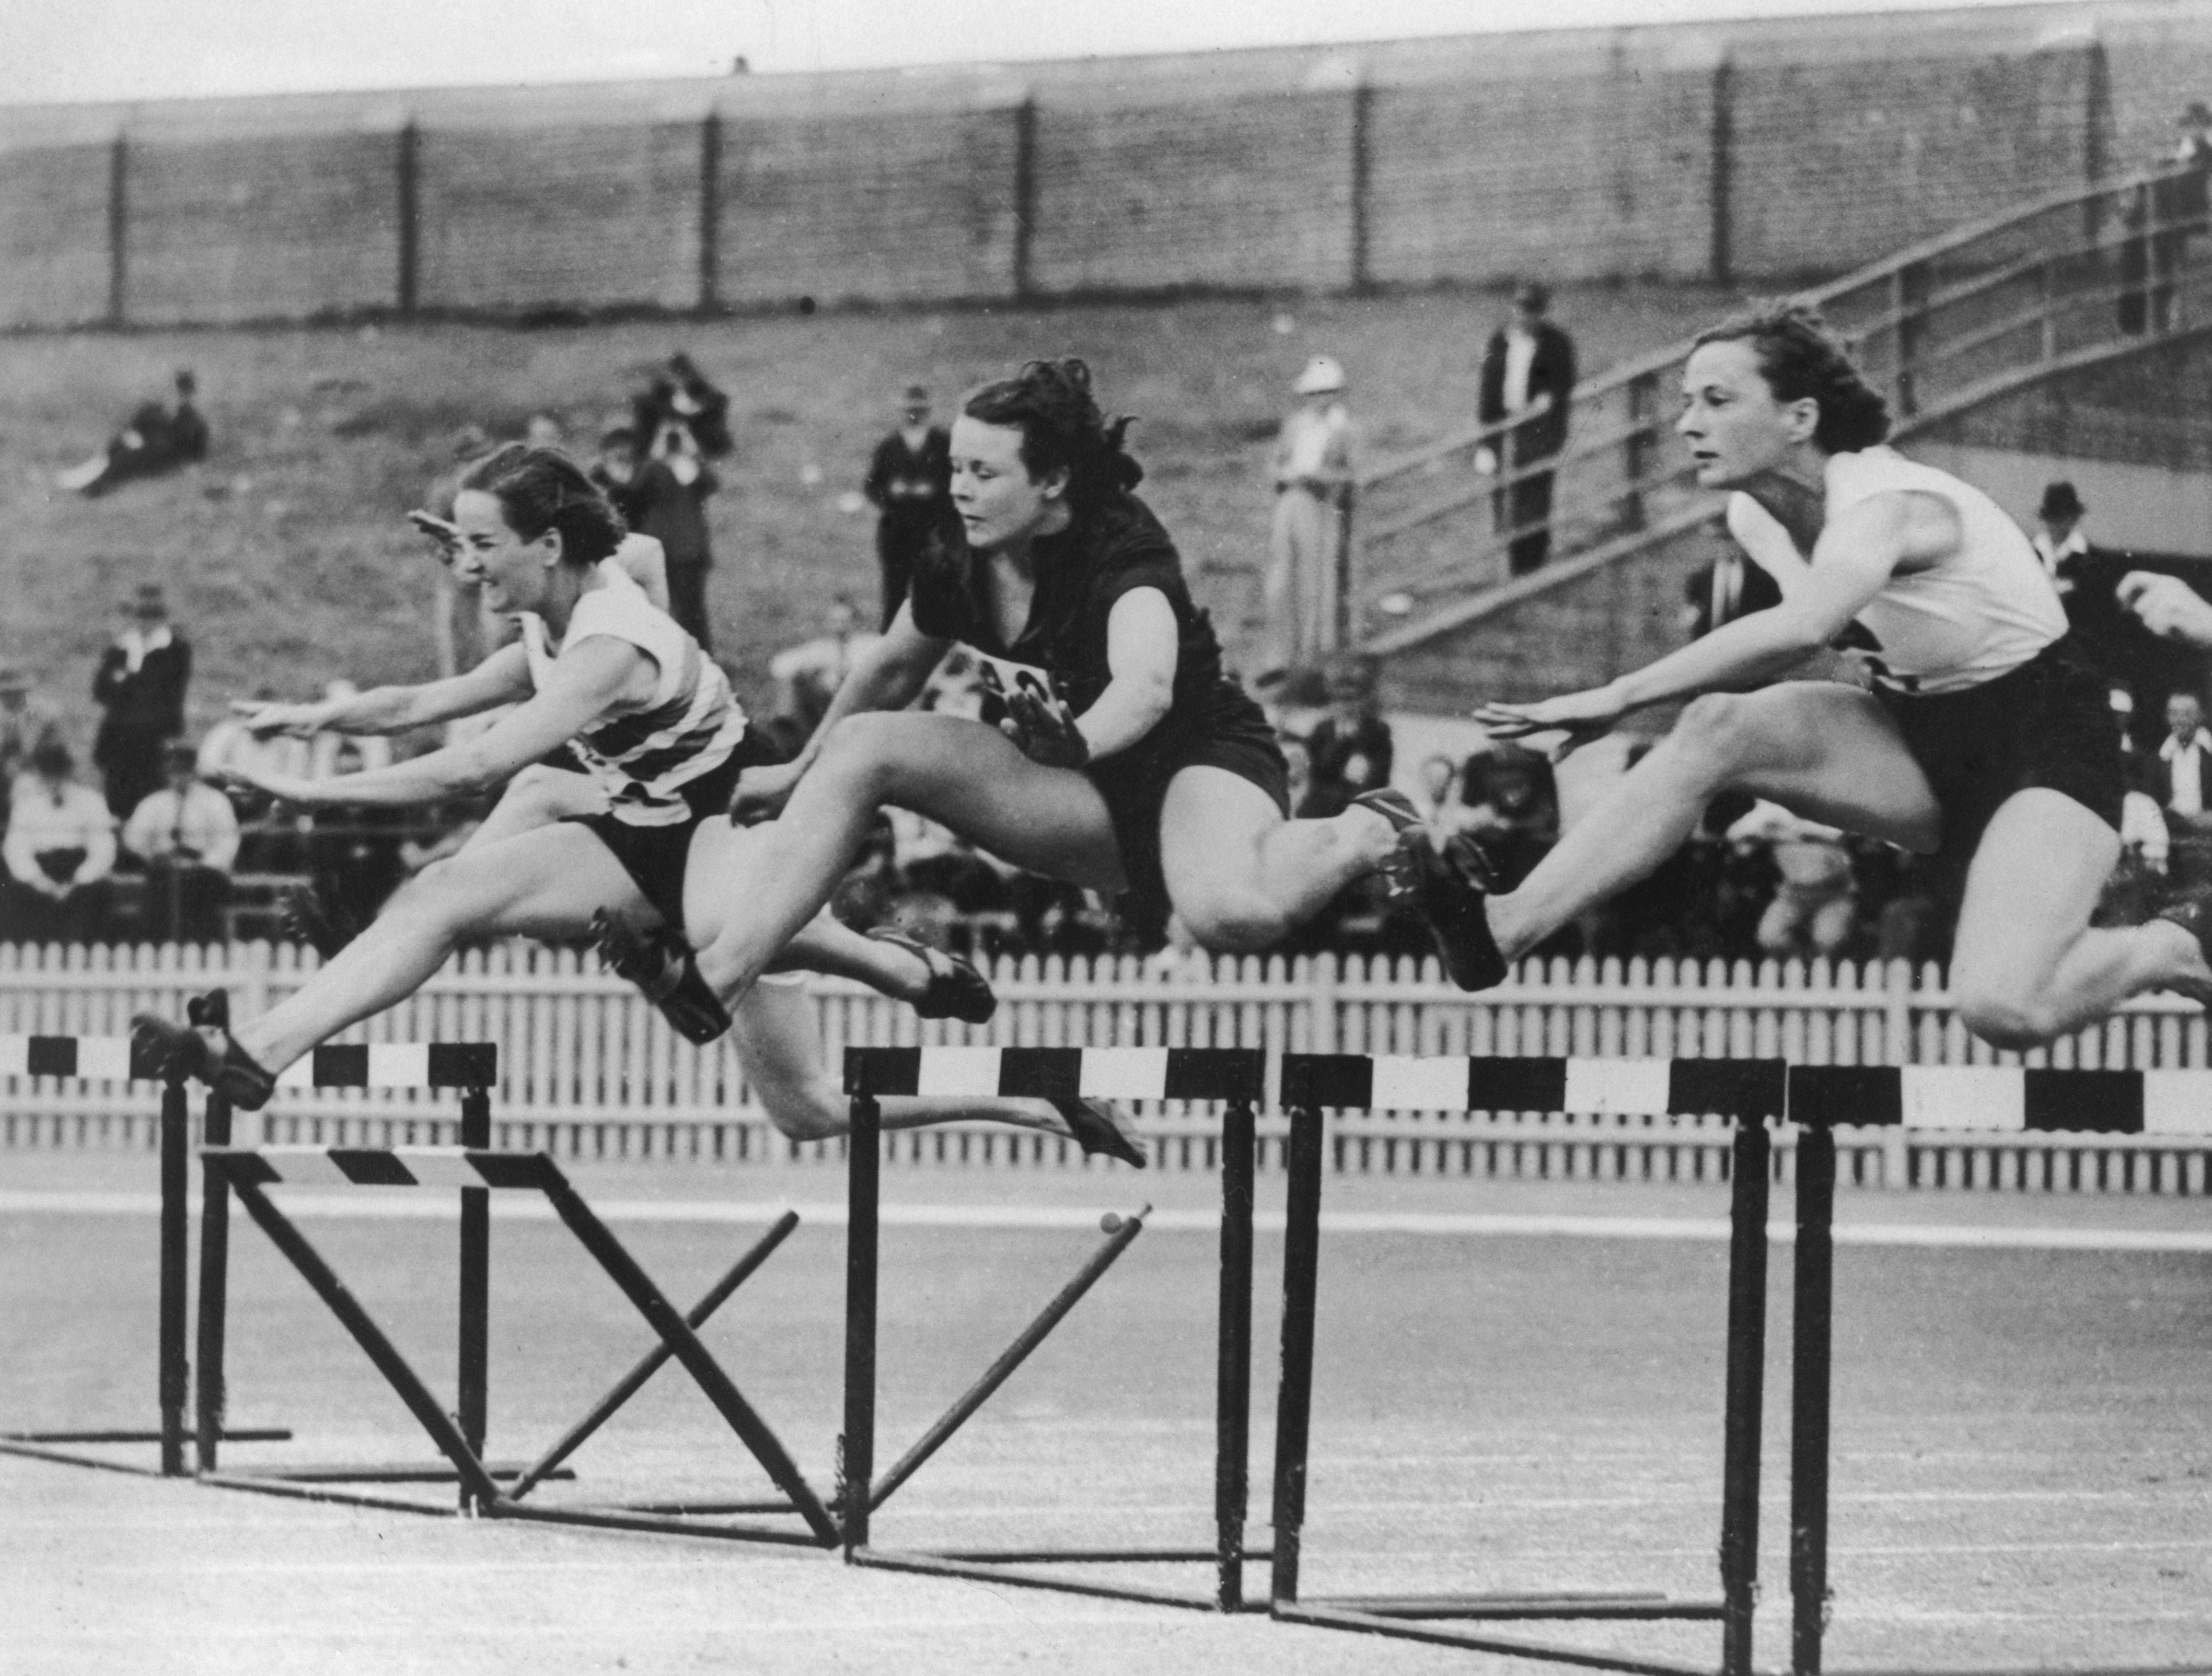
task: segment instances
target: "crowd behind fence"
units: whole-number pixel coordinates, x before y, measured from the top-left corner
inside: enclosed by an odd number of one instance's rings
[[[896,76],[731,77],[714,82],[0,110],[0,327],[227,323],[396,314],[758,308],[799,302],[927,303],[1204,289],[1335,290],[1549,276],[1767,282],[1835,270],[2006,203],[2081,184],[2145,153],[2144,139],[2212,78],[2203,0],[2087,7],[2096,29],[2055,33],[2042,6],[1910,20],[1833,19],[1572,31]]]
[[[2027,1054],[2000,1053],[1966,1035],[1936,966],[1532,961],[1500,988],[1470,997],[1445,983],[1434,963],[1312,957],[1002,961],[993,974],[1001,1007],[988,1027],[920,1022],[908,1008],[839,980],[815,981],[825,1054],[833,1066],[847,1045],[1172,1046],[1261,1048],[1267,1052],[1659,1058],[1773,1057],[1805,1064],[2030,1065],[2087,1070],[2204,1068],[2212,1063],[2203,1012],[2173,996],[2140,998],[2102,1023]],[[492,1041],[501,1051],[494,1142],[578,1157],[735,1163],[837,1159],[838,1145],[783,1140],[752,1099],[726,1042],[700,1049],[675,1037],[649,1003],[585,955],[513,943],[460,955],[412,998],[346,1035],[353,1041]],[[1338,1168],[1366,1173],[1716,1181],[1725,1174],[1729,1130],[1720,1120],[1405,1113],[1340,1115],[1331,1140]],[[137,1010],[178,1013],[185,994],[225,984],[240,1017],[258,1012],[301,983],[316,960],[289,944],[0,947],[0,1035],[122,1035]],[[1914,1135],[1894,1129],[1844,1133],[1842,1179],[1866,1185],[2204,1193],[2212,1151],[2201,1139],[2032,1133]],[[153,1144],[154,1089],[0,1078],[0,1148],[147,1148]],[[262,1140],[360,1146],[453,1142],[452,1116],[429,1092],[286,1090],[258,1118]],[[904,1132],[889,1139],[894,1158],[980,1164],[1074,1164],[1071,1143],[977,1125]],[[1162,1104],[1139,1112],[1158,1166],[1205,1169],[1214,1162],[1218,1114]],[[1262,1118],[1262,1163],[1280,1166],[1283,1121]],[[1777,1149],[1784,1178],[1793,1166],[1788,1131]]]

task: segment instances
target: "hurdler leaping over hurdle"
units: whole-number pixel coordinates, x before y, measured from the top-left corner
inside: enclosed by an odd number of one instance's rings
[[[789,985],[756,986],[729,1011],[679,962],[663,971],[650,932],[665,924],[702,943],[714,936],[732,884],[757,868],[760,836],[720,818],[742,768],[762,760],[722,673],[613,557],[624,533],[620,518],[580,469],[559,452],[509,445],[482,460],[466,476],[441,546],[464,580],[480,585],[491,609],[520,618],[524,635],[465,676],[319,704],[252,707],[248,723],[258,732],[390,732],[515,705],[480,738],[404,763],[325,781],[248,770],[233,777],[291,804],[399,806],[434,803],[507,783],[565,744],[580,759],[586,775],[538,768],[518,783],[467,847],[404,885],[374,922],[269,1012],[232,1027],[222,991],[190,1003],[187,1024],[141,1014],[133,1035],[168,1069],[202,1078],[249,1111],[268,1102],[278,1072],[333,1035],[414,993],[465,940],[516,933],[559,942],[594,936],[619,970],[646,986],[677,1028],[698,1042],[734,1028],[738,1052],[780,1130],[807,1140],[844,1132],[845,1098],[823,1066],[811,1006]],[[802,928],[777,958],[776,969],[848,975],[912,1004],[925,1016],[988,1019],[996,1000],[972,967],[905,940],[862,938],[823,914]],[[1122,1114],[1093,1101],[992,1100],[960,1103],[892,1099],[882,1114],[889,1128],[981,1119],[1070,1137],[1084,1148],[1142,1164]]]

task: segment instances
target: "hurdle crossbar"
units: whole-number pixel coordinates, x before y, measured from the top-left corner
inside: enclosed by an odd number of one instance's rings
[[[843,1084],[850,1098],[845,1429],[841,1442],[840,1491],[846,1558],[858,1566],[967,1578],[1181,1607],[1222,1611],[1244,1610],[1243,1564],[1270,1558],[1271,1548],[1248,1545],[1250,1312],[1256,1108],[1263,1092],[1264,1056],[1240,1049],[931,1048],[847,1049]],[[881,1098],[896,1096],[1204,1101],[1223,1102],[1220,1271],[1217,1332],[1214,1540],[1211,1545],[1076,1546],[1048,1545],[957,1549],[885,1548],[872,1544],[871,1517],[992,1395],[1139,1235],[1150,1205],[1125,1218],[994,1362],[886,1473],[875,1473],[877,1301]],[[1206,1593],[1035,1570],[1027,1567],[1200,1563],[1212,1567],[1212,1587]]]
[[[1280,1384],[1279,1388],[1270,1612],[1279,1620],[1601,1668],[1680,1676],[1703,1667],[1458,1626],[1498,1620],[1692,1620],[1720,1623],[1722,1676],[1749,1676],[1757,1582],[1759,1450],[1762,1422],[1766,1242],[1771,1146],[1766,1121],[1784,1113],[1787,1075],[1780,1060],[1632,1060],[1291,1054],[1283,1060],[1280,1100],[1291,1114]],[[1453,1594],[1302,1598],[1300,1572],[1305,1518],[1327,1108],[1511,1112],[1534,1110],[1630,1114],[1722,1114],[1738,1120],[1732,1153],[1731,1227],[1718,1599],[1676,1599],[1657,1591],[1553,1589]]]
[[[159,1136],[160,1214],[158,1239],[157,1425],[151,1429],[122,1426],[40,1428],[0,1432],[0,1453],[97,1469],[172,1478],[188,1474],[186,1441],[194,1433],[239,1442],[288,1441],[292,1432],[275,1425],[224,1428],[220,1415],[202,1414],[188,1427],[185,1406],[191,1377],[187,1351],[190,1111],[184,1081],[160,1078],[149,1060],[126,1037],[0,1035],[0,1077],[42,1077],[92,1082],[161,1081]],[[82,1446],[151,1443],[159,1447],[156,1465],[81,1453]],[[204,1125],[205,1138],[228,1139],[229,1111],[218,1096],[210,1095]],[[218,1211],[204,1211],[203,1240]]]

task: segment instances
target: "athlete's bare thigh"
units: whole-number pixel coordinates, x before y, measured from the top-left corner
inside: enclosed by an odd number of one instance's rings
[[[1936,850],[1941,841],[1942,812],[1932,789],[1892,719],[1872,695],[1836,682],[1789,682],[1721,700],[1716,724],[1722,744],[1741,763],[1729,783],[1809,819],[1923,853]]]

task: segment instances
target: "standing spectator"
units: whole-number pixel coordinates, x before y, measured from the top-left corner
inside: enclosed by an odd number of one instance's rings
[[[1510,448],[1480,450],[1475,466],[1486,476],[1498,472],[1502,459],[1516,471],[1553,459],[1565,446],[1576,373],[1576,351],[1570,335],[1547,319],[1550,295],[1542,284],[1530,282],[1516,288],[1513,315],[1487,342],[1481,366],[1478,419],[1485,425],[1511,420]],[[1513,532],[1509,546],[1509,568],[1517,577],[1541,567],[1549,553],[1553,471],[1533,471],[1498,491],[1494,501],[1498,526]]]
[[[2046,484],[2036,513],[2038,527],[2030,539],[2060,597],[2074,641],[2088,660],[2113,681],[2125,686],[2132,675],[2135,647],[2130,644],[2125,616],[2114,597],[2119,564],[2091,543],[2084,524],[2087,510],[2070,482],[2061,480]]]
[[[2191,101],[2176,120],[2182,135],[2169,160],[2186,171],[2156,185],[2153,192],[2157,228],[2151,246],[2153,282],[2149,300],[2149,326],[2154,332],[2166,332],[2175,325],[2172,306],[2181,269],[2186,260],[2190,240],[2204,230],[2204,220],[2212,209],[2212,108],[2201,100]]]
[[[1263,588],[1267,649],[1258,680],[1268,683],[1311,663],[1334,648],[1339,572],[1354,467],[1352,426],[1342,397],[1346,378],[1339,361],[1318,355],[1310,360],[1292,386],[1300,402],[1284,420],[1271,458],[1275,501],[1270,541],[1270,562]]]
[[[195,405],[196,378],[188,368],[175,373],[176,400],[173,407],[152,401],[139,408],[101,451],[58,477],[58,486],[91,496],[102,495],[129,480],[158,475],[205,458],[210,439],[208,426]]]
[[[2178,883],[2189,887],[2203,882],[2209,870],[2205,861],[2212,853],[2212,733],[2206,731],[2203,705],[2194,693],[2183,691],[2169,695],[2165,708],[2167,733],[2148,769],[2150,789],[2160,806],[2171,838],[2169,864]]]
[[[881,580],[881,628],[888,628],[907,595],[914,566],[934,525],[947,514],[951,471],[948,431],[930,422],[930,392],[919,382],[906,386],[899,410],[899,426],[880,440],[872,455],[862,493],[879,511],[877,541]]]
[[[28,769],[31,756],[42,743],[60,738],[59,716],[32,692],[33,684],[26,672],[14,664],[0,663],[0,829],[4,829],[9,788],[15,779]]]
[[[707,379],[684,351],[677,351],[669,357],[665,372],[656,376],[647,390],[633,398],[633,425],[639,441],[653,452],[663,452],[663,440],[670,425],[680,426],[702,457],[714,460],[726,457],[734,448],[727,418],[728,396]]]
[[[163,783],[162,746],[183,733],[185,695],[191,671],[191,647],[171,626],[164,592],[157,583],[141,584],[125,610],[125,625],[103,655],[93,683],[93,697],[106,710],[94,741],[93,759],[104,773],[109,809],[118,820],[127,817],[142,799]]]
[[[1358,796],[1389,786],[1392,777],[1394,744],[1390,729],[1375,704],[1376,666],[1370,659],[1347,655],[1333,660],[1327,671],[1329,710],[1307,737],[1314,785],[1301,817],[1330,818],[1344,811]]]
[[[2071,481],[2059,480],[2046,483],[2035,514],[2039,527],[2030,538],[2057,592],[2071,615],[2074,593],[2082,579],[2081,573],[2093,553],[2083,524],[2087,510]]]
[[[106,884],[117,854],[113,817],[99,793],[74,781],[71,754],[58,738],[41,743],[32,753],[29,769],[11,787],[9,824],[0,850],[8,877],[0,888],[0,942],[82,942],[98,935],[106,905]]]
[[[1732,542],[1720,556],[1690,575],[1685,588],[1686,605],[1680,622],[1688,639],[1698,640],[1729,622],[1781,603],[1780,586],[1763,567],[1749,560]]]
[[[600,438],[599,457],[591,468],[590,476],[632,529],[636,528],[641,511],[636,501],[640,465],[640,440],[636,432],[625,425],[608,428]]]
[[[706,574],[713,562],[705,501],[720,489],[719,479],[707,464],[693,432],[686,424],[672,421],[663,426],[635,479],[634,530],[659,540],[664,550],[671,616],[707,651],[711,650],[705,589]]]
[[[165,762],[169,783],[143,799],[124,826],[122,847],[145,864],[148,875],[147,919],[165,941],[207,943],[221,939],[221,914],[240,844],[240,829],[228,797],[197,777],[197,752],[189,744],[175,742],[167,746]]]

